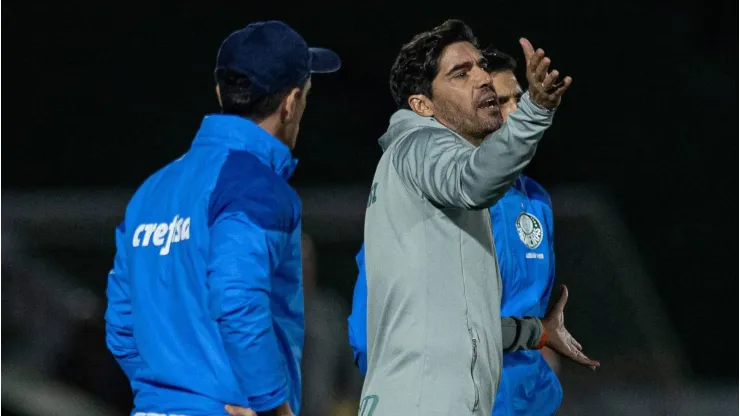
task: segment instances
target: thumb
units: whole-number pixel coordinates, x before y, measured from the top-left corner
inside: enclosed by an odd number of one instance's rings
[[[555,305],[554,310],[554,312],[563,313],[566,304],[568,299],[568,290],[566,286],[565,285],[561,285],[561,294],[559,299]]]

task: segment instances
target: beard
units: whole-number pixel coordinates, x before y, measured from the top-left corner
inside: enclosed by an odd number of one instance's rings
[[[439,122],[465,138],[472,143],[476,145],[480,144],[486,137],[500,128],[503,123],[502,114],[498,105],[491,109],[478,108],[471,103],[466,107],[453,102],[445,101],[447,102],[435,103],[435,112],[434,116]]]

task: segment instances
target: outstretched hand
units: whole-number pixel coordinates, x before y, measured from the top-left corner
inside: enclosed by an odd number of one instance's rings
[[[526,75],[529,86],[528,88],[532,101],[539,105],[548,109],[554,109],[560,104],[562,97],[572,82],[572,77],[566,76],[563,81],[555,83],[560,73],[556,70],[548,72],[549,66],[551,62],[550,58],[545,56],[545,52],[541,49],[535,50],[527,38],[521,38],[520,41],[526,60]]]
[[[545,328],[547,340],[546,341],[546,346],[566,357],[578,363],[590,367],[593,371],[600,366],[599,362],[588,358],[582,351],[582,346],[573,338],[564,325],[564,310],[568,297],[568,291],[566,285],[561,285],[561,295],[559,299],[544,319],[542,319],[542,323]]]

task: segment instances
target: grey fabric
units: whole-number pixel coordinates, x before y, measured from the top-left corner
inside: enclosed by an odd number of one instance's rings
[[[528,350],[535,349],[542,336],[542,332],[543,328],[540,320],[535,317],[518,318],[514,317],[501,317],[502,339],[502,347],[504,353],[514,352],[520,350]]]
[[[500,314],[501,284],[488,209],[503,195],[534,155],[536,146],[552,119],[554,113],[534,105],[525,93],[519,107],[502,127],[476,147],[432,118],[423,118],[408,110],[400,110],[392,116],[388,132],[379,140],[384,150],[373,180],[365,221],[365,240],[368,295],[368,369],[364,384],[360,412],[361,416],[412,415],[435,416],[490,415],[500,375],[503,348]]]

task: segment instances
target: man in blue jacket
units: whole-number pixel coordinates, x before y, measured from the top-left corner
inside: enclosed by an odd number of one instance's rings
[[[147,179],[128,203],[123,223],[116,230],[117,253],[108,280],[108,308],[106,314],[107,345],[130,380],[134,392],[134,414],[225,415],[227,410],[240,414],[259,412],[286,415],[299,412],[301,386],[300,369],[304,332],[304,312],[300,259],[301,203],[287,181],[296,166],[292,154],[314,72],[335,72],[340,66],[339,56],[328,50],[308,48],[304,40],[284,23],[272,21],[252,24],[227,36],[219,50],[215,73],[217,94],[223,113],[205,117],[189,151]]]
[[[505,196],[489,209],[503,286],[501,316],[523,317],[528,316],[544,317],[555,276],[553,240],[553,215],[548,193],[532,179],[521,175]],[[552,415],[557,411],[562,400],[562,388],[555,374],[544,359],[540,350],[521,350],[504,355],[502,376],[494,406],[493,415]],[[509,56],[493,49],[481,51],[487,61],[504,120],[514,111],[523,92],[515,76],[516,61]],[[352,312],[349,318],[349,331],[350,343],[354,351],[355,362],[364,375],[367,363],[367,336],[366,331],[367,288],[363,247],[356,257],[359,273],[354,292]]]

